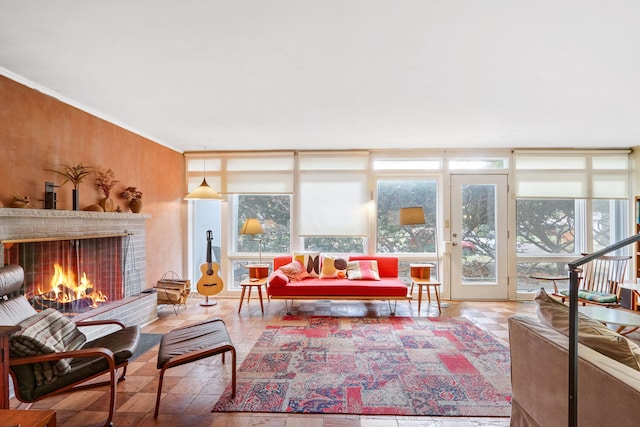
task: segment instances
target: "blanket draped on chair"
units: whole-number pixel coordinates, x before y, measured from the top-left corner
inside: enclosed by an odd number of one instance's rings
[[[10,340],[10,355],[16,357],[21,357],[76,350],[82,347],[86,342],[86,336],[79,330],[74,322],[54,309],[49,308],[20,322],[21,330],[11,335]],[[70,363],[71,359],[63,359],[54,362],[36,363],[32,365],[37,386],[54,381],[57,377],[67,374],[71,371]]]

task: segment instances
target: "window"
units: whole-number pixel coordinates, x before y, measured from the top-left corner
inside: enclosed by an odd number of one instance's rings
[[[534,292],[542,285],[529,276],[567,276],[567,263],[579,257],[581,253],[590,253],[604,248],[629,236],[628,199],[628,153],[620,151],[600,152],[537,152],[525,151],[514,154],[515,169],[517,246],[517,286],[519,292]],[[617,254],[627,253],[629,248],[623,248]]]
[[[438,201],[436,179],[378,179],[377,184],[377,253],[435,253]],[[420,206],[424,208],[425,224],[418,226],[400,226],[399,221],[399,212],[402,207]]]
[[[231,211],[236,225],[233,229],[233,251],[229,255],[233,268],[233,280],[230,289],[240,289],[239,283],[248,276],[247,264],[255,264],[260,261],[261,255],[270,254],[289,253],[291,245],[291,196],[278,194],[274,195],[261,194],[257,195],[246,194],[233,196],[231,204]],[[259,221],[263,229],[263,234],[254,236],[238,234],[246,219],[254,218]],[[266,259],[262,259],[262,263],[266,263]]]

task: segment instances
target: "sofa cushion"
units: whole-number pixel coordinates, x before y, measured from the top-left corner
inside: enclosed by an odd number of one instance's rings
[[[379,281],[380,277],[378,269],[378,265],[376,260],[359,260],[355,261],[348,261],[346,273],[349,280],[372,280]]]
[[[611,330],[601,323],[578,312],[578,341],[583,344],[611,358],[632,368],[640,371],[640,347],[625,337]],[[535,297],[537,314],[541,322],[563,334],[569,336],[569,308],[564,304],[550,297],[542,288]]]
[[[298,281],[310,277],[309,273],[306,270],[304,266],[299,260],[294,260],[288,264],[282,266],[278,269],[288,277],[290,281]]]
[[[290,281],[289,277],[285,274],[279,269],[271,273],[267,280],[270,287],[282,287],[287,285]]]
[[[323,256],[322,261],[322,266],[320,276],[321,279],[328,279],[345,278],[346,276],[347,261],[342,258],[337,258],[329,256]]]
[[[388,256],[378,256],[358,255],[354,255],[349,257],[349,261],[368,260],[373,260],[377,261],[379,275],[381,278],[386,277],[399,278],[399,262],[398,257]]]
[[[310,277],[318,278],[320,275],[320,252],[293,252],[293,259],[300,261],[305,268]]]
[[[285,286],[280,288],[275,288],[269,287],[269,295],[273,297],[282,298],[308,298],[319,299],[335,297],[342,298],[388,299],[393,298],[406,298],[408,290],[406,284],[399,279],[383,278],[379,281],[356,280],[340,279],[329,280],[313,279],[310,278],[302,281],[292,282]]]

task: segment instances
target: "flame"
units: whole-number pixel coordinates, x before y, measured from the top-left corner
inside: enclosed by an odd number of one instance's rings
[[[54,274],[50,282],[50,288],[44,291],[38,286],[39,293],[44,297],[51,300],[55,300],[62,303],[65,303],[80,299],[91,300],[92,306],[97,307],[97,303],[107,301],[108,297],[98,290],[95,289],[93,284],[87,277],[84,271],[78,285],[74,274],[70,269],[65,273],[60,265],[56,263],[54,266]]]

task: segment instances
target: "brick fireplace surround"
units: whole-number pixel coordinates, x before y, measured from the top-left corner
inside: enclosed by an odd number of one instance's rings
[[[77,316],[77,320],[98,319],[118,319],[128,325],[145,325],[157,319],[157,297],[155,293],[141,293],[145,288],[145,221],[150,218],[150,214],[112,213],[56,210],[0,208],[0,241],[24,239],[35,239],[76,238],[91,236],[126,234],[130,235],[126,249],[126,263],[124,267],[124,298],[118,302],[110,303]],[[93,330],[85,332],[89,340],[108,331],[93,328]],[[4,247],[0,243],[0,265],[4,265]]]

